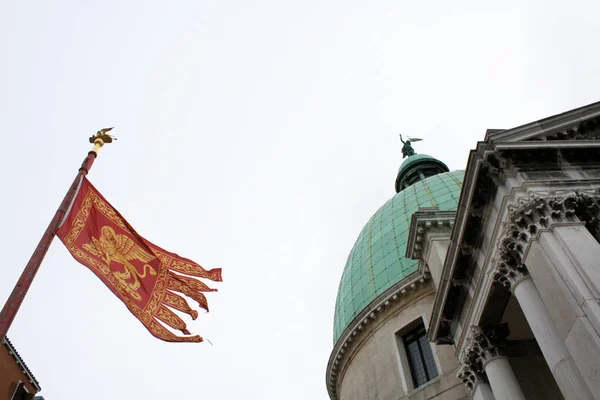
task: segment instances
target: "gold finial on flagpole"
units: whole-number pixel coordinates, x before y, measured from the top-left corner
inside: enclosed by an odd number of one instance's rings
[[[90,151],[93,152],[97,155],[99,150],[104,144],[108,143],[112,143],[113,140],[117,140],[117,138],[106,133],[110,131],[115,127],[111,127],[109,128],[101,129],[93,136],[89,138],[90,143],[94,143],[94,148]]]

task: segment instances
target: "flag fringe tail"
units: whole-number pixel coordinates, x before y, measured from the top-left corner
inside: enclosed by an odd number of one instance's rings
[[[163,301],[163,305],[164,304],[184,313],[189,314],[194,321],[198,316],[198,312],[192,309],[184,298],[166,289],[165,294]]]
[[[182,273],[188,275],[194,276],[207,279],[218,282],[222,282],[222,272],[221,268],[217,268],[209,270],[204,269],[203,267],[196,263],[190,260],[178,256],[174,260],[169,267],[170,270]],[[151,246],[158,247],[152,244],[145,242]]]
[[[185,322],[178,316],[172,311],[163,305],[161,305],[155,315],[155,317],[174,329],[179,330],[185,335],[189,335],[191,334],[187,329]]]
[[[181,337],[174,334],[167,329],[161,324],[156,320],[153,317],[146,326],[152,335],[162,340],[169,342],[193,342],[198,343],[203,341],[202,337],[198,335]]]
[[[206,297],[201,293],[193,289],[186,284],[181,280],[174,277],[170,274],[167,285],[167,289],[174,292],[180,292],[198,302],[199,306],[209,312],[208,303]]]
[[[170,278],[181,281],[184,284],[191,288],[192,290],[202,292],[216,292],[218,289],[211,288],[201,281],[196,279],[187,277],[170,272],[169,274]]]
[[[174,334],[159,322],[159,321],[172,328],[180,331],[186,335],[191,335],[186,326],[185,322],[168,307],[180,311],[189,315],[195,320],[198,316],[198,312],[192,309],[182,294],[196,301],[201,308],[209,312],[208,303],[206,297],[202,292],[212,292],[217,290],[209,287],[205,284],[197,279],[177,274],[173,272],[172,264],[169,267],[167,284],[164,293],[162,303],[147,326],[154,336],[163,340],[171,342],[203,342],[202,336],[187,336],[181,337]],[[221,281],[221,276],[220,269],[215,269],[210,271],[206,271],[206,275],[212,275],[206,279]]]

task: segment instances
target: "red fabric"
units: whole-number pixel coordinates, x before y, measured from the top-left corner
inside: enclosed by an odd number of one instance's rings
[[[200,306],[208,310],[205,296],[199,292],[214,291],[193,276],[221,282],[221,269],[206,270],[197,263],[169,252],[153,244],[140,236],[91,184],[87,179],[83,178],[81,186],[67,218],[56,233],[76,260],[91,269],[146,327],[155,336],[166,341],[202,342],[201,336],[177,336],[159,322],[190,335],[183,320],[167,306],[188,314],[195,319],[197,312],[191,309],[181,294],[196,300]]]

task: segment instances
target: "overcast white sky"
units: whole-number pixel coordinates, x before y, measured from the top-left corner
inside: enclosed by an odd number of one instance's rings
[[[598,3],[593,1],[344,1],[23,1],[0,1],[0,117],[3,151],[0,160],[4,228],[0,232],[1,267],[0,302],[6,299],[89,149],[87,138],[101,128],[114,125],[119,141],[102,150],[89,178],[143,236],[165,248],[195,260],[208,268],[223,267],[224,280],[218,293],[209,294],[210,312],[187,326],[215,344],[168,344],[154,338],[89,270],[74,261],[60,242],[55,241],[8,335],[42,385],[46,400],[169,399],[193,398],[204,399],[326,400],[325,369],[332,346],[332,320],[337,287],[348,254],[364,223],[393,193],[395,174],[402,160],[398,132],[426,139],[414,148],[444,160],[451,169],[464,169],[468,152],[489,128],[510,128],[599,100],[600,78]]]

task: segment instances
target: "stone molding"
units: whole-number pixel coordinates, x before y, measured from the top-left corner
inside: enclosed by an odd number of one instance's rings
[[[466,345],[461,354],[457,376],[467,387],[472,392],[480,382],[487,382],[487,378],[485,372],[485,365],[494,358],[504,356],[504,352],[506,345],[506,337],[510,334],[507,323],[492,327],[483,327],[472,325],[470,333]]]
[[[600,242],[600,194],[596,191],[590,193],[581,191],[573,191],[560,195],[545,195],[531,192],[527,198],[519,198],[516,205],[508,205],[509,217],[503,232],[498,241],[498,252],[493,262],[492,275],[494,280],[509,288],[529,274],[522,262],[523,258],[532,239],[536,237],[541,230],[550,230],[553,224],[562,223],[584,222],[591,234]]]
[[[582,140],[577,137],[568,132],[574,128],[577,133],[581,134],[588,131],[591,125],[584,125],[587,121],[600,118],[600,102],[596,102],[582,107],[549,117],[514,128],[502,130],[496,129],[486,132],[485,142],[508,142],[539,141],[539,140],[548,141],[566,139]],[[583,129],[578,129],[583,125]]]
[[[421,208],[412,215],[406,251],[406,257],[413,259],[423,259],[423,254],[427,251],[428,238],[436,234],[443,233],[447,233],[448,239],[454,226],[456,211],[441,211],[437,208]]]
[[[326,383],[329,396],[332,400],[337,400],[338,389],[339,385],[339,379],[343,374],[348,363],[352,359],[351,355],[364,341],[368,336],[369,328],[372,330],[375,325],[386,322],[379,317],[386,311],[393,310],[393,307],[401,304],[402,299],[415,293],[421,288],[425,286],[431,279],[430,274],[424,270],[417,270],[387,290],[370,303],[362,312],[358,314],[344,330],[342,334],[337,341],[329,359],[326,375]]]
[[[532,137],[526,140],[533,141],[545,141],[568,140],[596,140],[600,139],[600,116],[596,116],[596,117],[582,121],[579,125],[568,128],[555,131],[545,132],[545,134]]]
[[[513,139],[504,142],[501,137],[507,135],[510,131],[500,131],[491,134],[489,144],[487,141],[478,149],[482,155],[482,159],[486,174],[497,186],[501,186],[507,176],[515,176],[517,164],[527,163],[527,159],[535,159],[533,152],[540,152],[545,157],[549,156],[546,151],[553,149],[559,153],[568,148],[573,150],[577,149],[584,150],[593,147],[597,148],[600,143],[589,143],[589,141],[600,141],[600,117],[598,107],[600,103],[593,104],[596,109],[592,114],[588,114],[590,118],[583,120],[573,120],[568,118],[552,117],[555,121],[545,124],[534,123],[526,129],[516,128],[512,134]],[[528,154],[524,159],[513,153],[515,151],[524,152]],[[558,154],[555,160],[562,165],[562,156]],[[516,140],[517,136],[522,136]],[[542,146],[540,142],[544,142]]]

